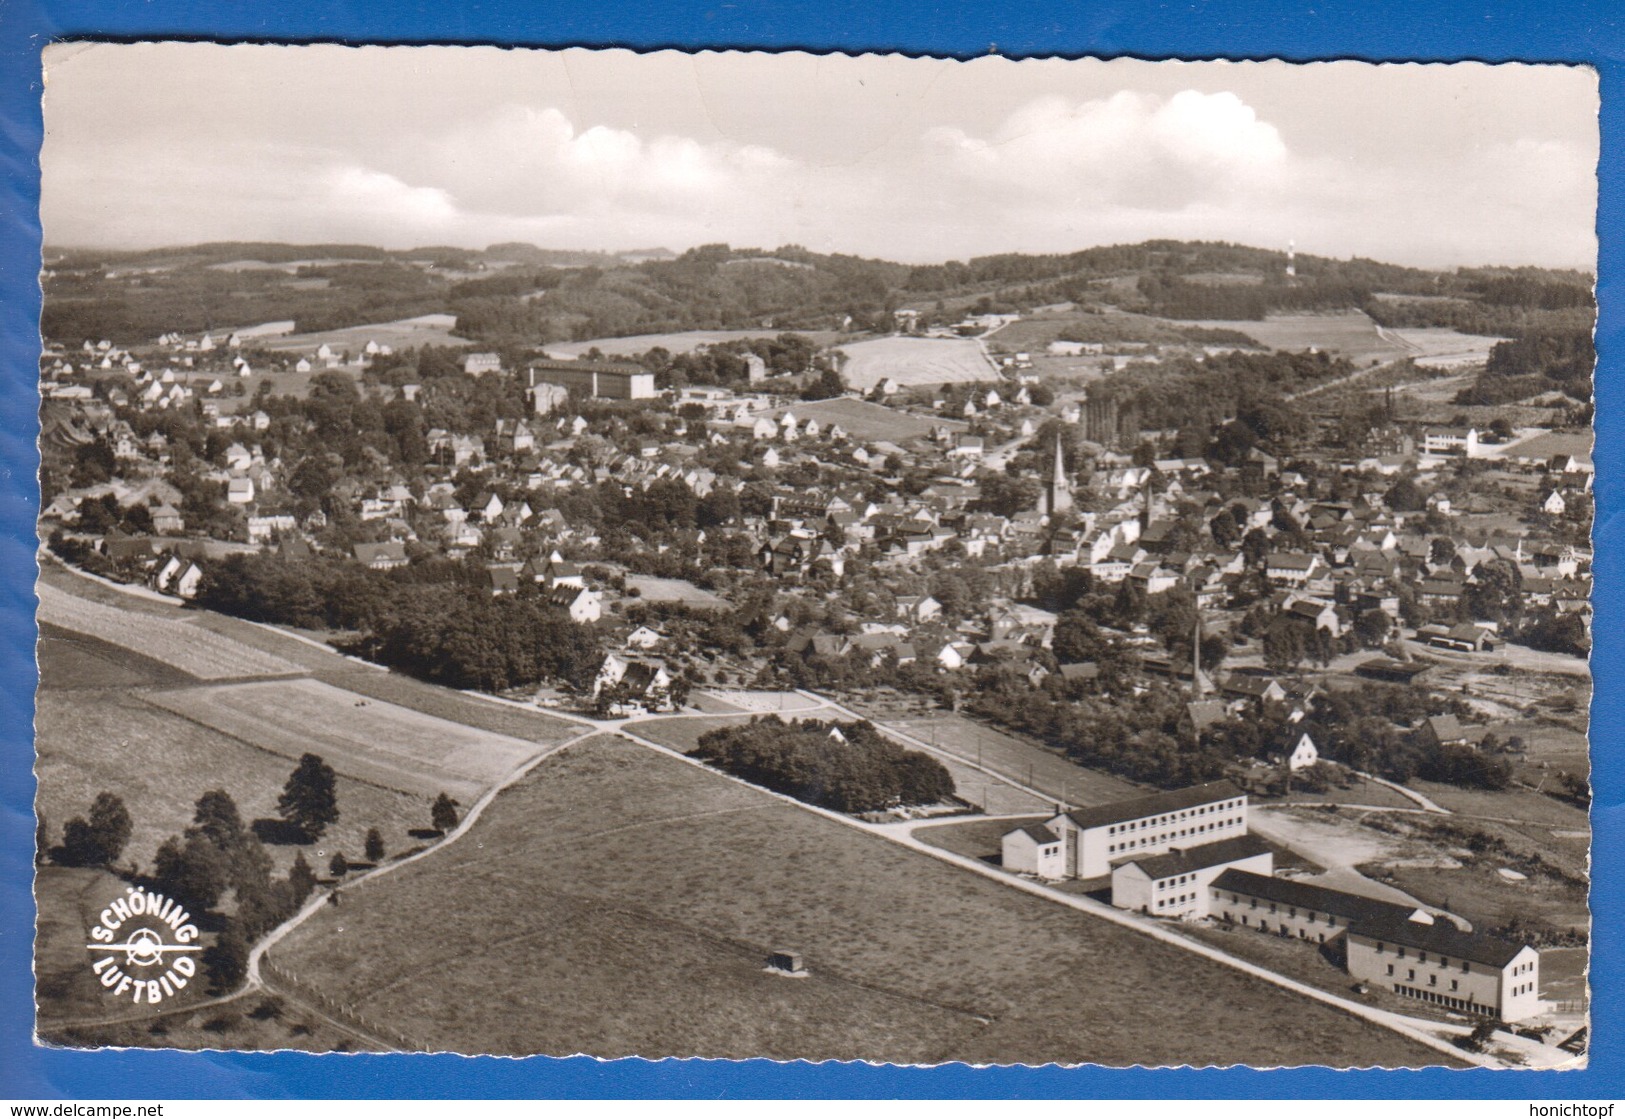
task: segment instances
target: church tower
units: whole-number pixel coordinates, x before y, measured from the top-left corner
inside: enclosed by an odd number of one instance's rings
[[[1052,476],[1045,484],[1040,496],[1038,512],[1046,516],[1051,516],[1069,510],[1073,507],[1073,500],[1069,482],[1066,475],[1060,434],[1056,433],[1055,452]]]

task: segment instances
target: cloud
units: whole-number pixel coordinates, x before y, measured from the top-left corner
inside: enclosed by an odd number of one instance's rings
[[[446,191],[432,187],[413,187],[386,173],[357,167],[332,168],[326,175],[326,206],[344,218],[365,220],[370,223],[402,223],[420,229],[446,224],[457,218],[458,211]]]
[[[400,153],[398,163],[415,163],[466,210],[513,216],[603,213],[618,210],[642,212],[688,212],[733,202],[735,196],[793,168],[793,161],[766,148],[666,134],[646,140],[628,130],[595,125],[580,129],[556,107],[508,106],[425,146],[422,154]]]
[[[979,137],[953,127],[934,128],[924,139],[955,174],[1022,196],[1126,206],[1152,210],[1178,210],[1269,184],[1282,176],[1290,157],[1278,131],[1234,94],[1185,91],[1166,99],[1125,90],[1105,99],[1071,102],[1059,96],[1041,97],[1014,111],[991,136]]]
[[[762,110],[785,113],[784,136],[733,139],[699,119],[643,130],[621,118],[612,125],[543,99],[442,110],[433,121],[402,115],[400,128],[367,127],[351,137],[248,130],[204,141],[182,117],[162,116],[149,130],[77,139],[53,119],[43,163],[46,234],[56,244],[131,245],[229,239],[364,241],[397,248],[432,243],[479,245],[513,238],[561,248],[615,249],[721,241],[767,248],[794,241],[816,249],[920,262],[1003,252],[1053,252],[1160,237],[1228,240],[1282,248],[1293,237],[1303,252],[1443,266],[1492,262],[1573,264],[1593,259],[1594,151],[1579,142],[1493,131],[1455,136],[1453,145],[1356,154],[1333,130],[1295,128],[1232,90],[1121,91],[1090,98],[1047,92],[1010,103],[1007,112],[951,105],[882,144],[855,143],[838,158],[797,141],[793,114],[819,111],[806,105]]]

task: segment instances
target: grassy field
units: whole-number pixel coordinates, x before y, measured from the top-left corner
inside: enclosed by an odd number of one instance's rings
[[[61,690],[85,688],[100,689],[159,684],[177,685],[191,682],[190,678],[170,666],[135,655],[122,648],[42,622],[36,651],[37,665],[42,685]]]
[[[985,357],[979,344],[973,339],[941,339],[901,336],[894,336],[843,345],[841,349],[847,359],[840,370],[848,385],[855,390],[865,392],[889,378],[904,386],[997,380],[1000,374]]]
[[[135,1014],[142,1008],[132,1005],[128,994],[116,1000],[102,987],[90,964],[107,953],[93,954],[87,947],[89,930],[99,923],[99,915],[112,901],[125,895],[126,882],[103,870],[40,867],[34,885],[39,914],[35,945],[35,990],[42,1030],[53,1020]],[[175,997],[177,1008],[197,1001],[205,995],[206,984],[201,976]],[[206,934],[200,943],[209,944],[213,939]]]
[[[715,343],[742,339],[773,338],[784,332],[773,330],[719,330],[715,331],[695,331],[596,339],[579,342],[549,344],[546,348],[547,353],[564,357],[578,357],[594,347],[608,357],[623,357],[641,354],[659,346],[674,354],[686,354]],[[810,331],[798,332],[811,339],[820,347],[830,345],[844,336],[836,332]]]
[[[690,752],[697,747],[699,738],[709,731],[723,727],[741,725],[755,716],[742,712],[736,715],[720,714],[703,718],[679,717],[639,721],[633,729],[641,736],[671,749],[686,753]]]
[[[1272,315],[1261,321],[1244,321],[1216,320],[1195,322],[1188,325],[1239,331],[1255,339],[1268,348],[1297,352],[1313,348],[1347,358],[1360,367],[1411,355],[1411,348],[1381,333],[1375,322],[1362,312],[1351,311],[1332,314]]]
[[[601,737],[562,751],[497,799],[466,842],[345,894],[345,903],[308,920],[271,954],[279,965],[432,1045],[464,1052],[800,1058],[1193,1064],[1425,1065],[1439,1063],[1440,1055],[1375,1027],[1094,918],[1009,889],[617,738]],[[792,981],[762,971],[766,952],[780,947],[803,953],[811,976]]]
[[[223,789],[233,796],[245,821],[276,818],[276,800],[293,766],[289,760],[156,707],[125,691],[56,690],[48,676],[37,700],[36,729],[38,805],[47,820],[52,842],[60,841],[62,825],[73,816],[83,814],[99,791],[110,791],[122,796],[133,819],[133,833],[122,860],[150,867],[158,844],[190,823],[195,802],[206,790]],[[303,849],[314,866],[338,849],[358,858],[366,830],[378,826],[391,853],[413,845],[407,829],[428,826],[428,800],[340,776],[338,783],[339,821],[318,844]],[[280,868],[292,862],[296,848],[272,845],[268,850]]]
[[[417,680],[400,674],[376,671],[341,661],[342,668],[332,673],[319,673],[318,678],[339,688],[464,726],[533,743],[544,744],[561,741],[579,732],[580,726],[540,711],[499,703]]]
[[[299,674],[304,670],[298,665],[182,621],[108,606],[63,591],[43,581],[38,586],[40,621],[87,635],[167,664],[199,679],[208,680]]]
[[[42,568],[41,582],[70,592],[75,596],[139,617],[163,619],[196,628],[306,669],[322,681],[342,689],[494,733],[540,743],[557,742],[576,732],[576,725],[540,712],[494,703],[348,659],[332,649],[315,646],[281,630],[206,611],[195,610],[113,589],[52,564]],[[189,678],[155,661],[144,661],[144,671],[164,670],[149,680],[154,683],[186,683]],[[55,634],[71,638],[90,649],[98,644],[65,630]],[[115,651],[122,665],[135,661],[123,650]]]
[[[406,319],[361,325],[320,332],[266,337],[255,342],[260,348],[283,353],[313,353],[323,344],[329,345],[335,352],[347,350],[357,359],[369,340],[397,349],[427,345],[461,347],[473,345],[470,341],[454,334],[455,317],[447,314],[430,314]]]
[[[979,859],[994,866],[1002,866],[1002,836],[1019,827],[1034,823],[1043,823],[1050,815],[1043,814],[1023,817],[994,819],[972,819],[961,822],[938,824],[916,828],[913,835],[922,842],[965,857]]]
[[[955,433],[968,431],[970,426],[962,421],[918,414],[848,397],[799,403],[774,412],[776,420],[788,411],[802,422],[815,418],[825,431],[838,425],[850,438],[868,442],[885,440],[898,443],[911,439],[927,438],[935,429],[944,428]]]
[[[1473,860],[1458,868],[1396,866],[1384,869],[1379,878],[1420,900],[1466,916],[1478,927],[1487,929],[1520,918],[1538,918],[1563,929],[1585,930],[1589,924],[1586,893],[1582,888],[1534,876],[1523,882],[1508,882],[1495,872],[1495,867],[1502,864],[1493,858]]]
[[[893,725],[940,749],[1037,789],[1055,801],[1076,805],[1093,805],[1145,796],[1150,790],[1113,775],[1079,766],[1055,751],[957,715],[945,715],[924,719],[889,721]]]
[[[1465,818],[1412,815],[1404,817],[1363,817],[1365,829],[1407,836],[1421,843],[1421,849],[1451,856],[1451,865],[1409,865],[1439,861],[1375,854],[1363,870],[1370,876],[1386,882],[1424,901],[1464,915],[1481,927],[1497,925],[1518,917],[1540,919],[1562,928],[1585,928],[1589,922],[1585,880],[1587,868],[1585,843],[1560,843],[1547,828],[1518,826]],[[1525,875],[1523,880],[1505,878],[1499,871],[1504,868]],[[1470,838],[1476,832],[1483,840]]]
[[[1179,324],[1153,317],[1123,312],[1088,313],[1066,308],[1035,313],[996,330],[986,337],[989,347],[1000,352],[1030,352],[1035,357],[1064,334],[1072,340],[1103,343],[1183,343],[1187,337],[1178,329]]]
[[[272,1051],[291,1048],[316,1053],[366,1051],[371,1047],[320,1016],[289,1007],[281,998],[255,993],[199,1009],[183,1009],[149,1018],[98,1025],[73,1026],[41,1020],[40,1034],[48,1043],[73,1047],[100,1047],[169,1048],[187,1050],[216,1049],[240,1051]]]
[[[958,763],[949,751],[947,756],[939,756],[953,780],[958,797],[992,814],[1041,811],[1048,806],[1042,798],[1033,796],[996,777],[990,777],[968,765]],[[739,724],[746,716],[717,715],[704,718],[689,717],[643,721],[635,725],[636,733],[661,745],[687,753],[696,748],[699,738],[709,730]],[[827,711],[809,712],[811,718],[842,720],[838,713]],[[786,710],[781,717],[793,721],[796,713]],[[916,749],[912,744],[904,743],[906,748]]]
[[[1408,328],[1403,330],[1389,329],[1387,334],[1412,348],[1414,362],[1421,367],[1452,368],[1471,365],[1483,365],[1491,349],[1503,339],[1496,337],[1462,333],[1446,328]]]
[[[1469,789],[1458,786],[1413,779],[1408,785],[1450,811],[1468,816],[1525,821],[1541,826],[1568,830],[1589,828],[1589,820],[1585,811],[1568,803],[1532,790],[1516,787],[1497,792]]]
[[[147,700],[178,715],[293,761],[309,750],[319,754],[341,774],[385,788],[431,798],[444,790],[467,805],[517,766],[536,749],[532,743],[471,728],[377,700],[365,699],[318,681],[302,679],[153,692]]]

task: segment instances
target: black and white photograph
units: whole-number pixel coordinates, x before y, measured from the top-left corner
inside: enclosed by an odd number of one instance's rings
[[[861,1061],[892,1065],[1578,1069],[1589,1051],[1591,606],[1599,79],[1583,65],[1165,60],[65,41],[44,48],[34,1036],[47,1047]]]

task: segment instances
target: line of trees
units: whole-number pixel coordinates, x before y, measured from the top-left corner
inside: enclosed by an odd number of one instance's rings
[[[577,624],[528,585],[518,594],[497,599],[479,587],[456,582],[414,583],[403,574],[374,572],[343,560],[290,560],[268,554],[231,556],[209,565],[194,600],[199,606],[255,621],[304,627],[354,630],[360,634],[350,645],[356,652],[426,680],[450,686],[498,691],[559,678],[578,686],[588,683],[602,661],[595,631]]]

